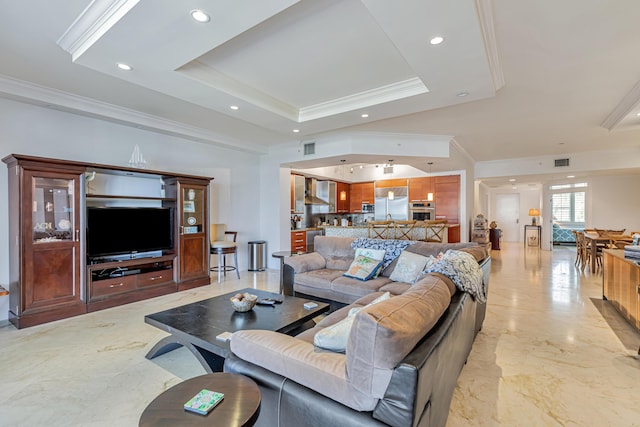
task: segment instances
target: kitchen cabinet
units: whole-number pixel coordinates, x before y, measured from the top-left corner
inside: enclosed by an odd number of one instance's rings
[[[291,231],[291,252],[306,252],[306,231]]]
[[[350,213],[350,185],[342,182],[337,182],[336,190],[337,194],[337,213]]]
[[[375,200],[374,195],[374,182],[365,182],[361,183],[355,183],[351,184],[350,204],[350,213],[362,213],[362,203],[370,204],[374,204]]]
[[[290,188],[291,213],[304,213],[305,182],[305,177],[301,175],[291,174],[290,177]]]
[[[603,278],[603,297],[610,302],[617,311],[632,325],[637,329],[640,329],[640,268],[634,261],[625,258],[623,251],[613,249],[605,249],[603,252],[604,261]]]
[[[419,178],[409,178],[409,198],[410,202],[424,201],[428,201],[428,193],[434,193],[433,186],[433,178],[429,177],[423,177]]]
[[[454,224],[459,224],[460,218],[459,212],[460,202],[460,175],[451,175],[449,176],[438,176],[434,177],[434,187],[436,210],[436,218],[445,216],[449,223]],[[460,227],[453,227],[448,229],[448,242],[455,243],[460,241]]]
[[[318,206],[316,212],[319,213],[337,213],[337,186],[335,181],[322,181],[318,180],[316,185],[317,193],[317,197],[327,202],[327,205],[322,205]]]
[[[407,187],[408,183],[407,184],[407,179],[389,179],[385,180],[380,180],[375,182],[375,188],[390,188],[403,187]]]

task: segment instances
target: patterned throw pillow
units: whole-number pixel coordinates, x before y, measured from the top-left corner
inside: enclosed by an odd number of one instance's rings
[[[361,256],[365,256],[376,260],[383,261],[385,257],[386,251],[382,249],[375,249],[360,247],[355,249],[355,257]],[[374,273],[373,278],[377,278],[380,273],[383,269],[383,265],[380,265],[378,269]]]
[[[358,279],[364,281],[371,279],[375,274],[379,268],[383,261],[378,260],[362,255],[356,257],[352,263],[349,268],[343,275],[347,277]]]
[[[413,284],[427,264],[428,258],[422,255],[405,251],[403,251],[399,257],[396,265],[392,273],[389,278],[393,281]]]

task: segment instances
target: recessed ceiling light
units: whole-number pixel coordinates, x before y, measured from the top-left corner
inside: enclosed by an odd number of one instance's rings
[[[301,132],[300,131],[299,129],[293,129],[292,132],[297,133]]]
[[[465,97],[469,95],[469,93],[465,91],[464,91],[457,93],[456,96],[459,97]]]
[[[568,175],[567,178],[575,178],[575,175]]]
[[[190,13],[191,17],[196,21],[202,23],[206,23],[210,21],[210,16],[202,10],[199,10],[195,9],[197,10],[192,10]]]
[[[119,69],[126,71],[130,71],[133,69],[130,65],[123,63],[118,62],[116,65]]]
[[[369,114],[365,113],[360,116],[363,118],[368,118],[369,116]]]
[[[230,109],[234,110],[238,110],[239,108],[239,107],[235,105],[231,105],[230,108]]]
[[[430,40],[430,44],[435,45],[441,44],[444,40],[444,38],[440,36],[435,36]]]
[[[509,179],[509,182],[514,182],[517,180],[515,179]]]
[[[637,115],[635,116],[640,116],[640,112],[639,112],[635,114]]]

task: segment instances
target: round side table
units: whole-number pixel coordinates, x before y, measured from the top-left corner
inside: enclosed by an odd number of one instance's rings
[[[272,253],[272,257],[277,258],[279,258],[280,262],[280,288],[279,293],[282,294],[283,292],[283,284],[284,280],[283,273],[284,258],[301,254],[303,254],[298,252],[284,251],[280,251]]]
[[[240,375],[228,373],[214,373],[200,376],[187,380],[168,389],[153,400],[143,412],[138,426],[209,426],[213,425],[228,426],[253,426],[259,415],[261,396],[258,386],[254,381],[247,377]],[[184,404],[202,389],[206,389],[224,393],[224,399],[206,415],[202,415],[184,410]]]

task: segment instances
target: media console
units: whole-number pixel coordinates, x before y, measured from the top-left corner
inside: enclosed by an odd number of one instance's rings
[[[177,257],[173,254],[157,257],[133,259],[123,261],[119,260],[88,265],[88,296],[88,312],[128,302],[132,297],[136,300],[149,298],[177,291],[177,283],[174,276],[174,262]]]
[[[209,284],[209,185],[212,178],[183,174],[12,154],[2,159],[8,166],[9,214],[9,241],[16,242],[9,247],[10,292],[9,297],[9,319],[18,329]],[[137,217],[129,215],[120,220],[114,217],[109,221],[89,228],[89,211],[96,208],[110,208],[109,212],[138,213]],[[146,251],[156,252],[159,256],[145,257],[136,252],[136,258],[125,259],[127,251]],[[104,231],[102,243],[115,245],[94,247],[91,238]],[[151,218],[154,212],[170,213],[161,224]],[[160,242],[154,232],[163,224],[168,225]],[[103,254],[120,258],[116,260],[86,258]]]

